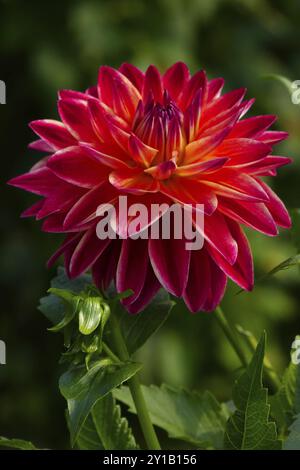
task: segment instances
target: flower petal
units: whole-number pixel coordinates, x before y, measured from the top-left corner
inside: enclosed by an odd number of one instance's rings
[[[58,108],[60,116],[63,122],[69,131],[74,137],[76,140],[80,140],[93,143],[97,142],[97,137],[94,132],[90,119],[90,116],[88,106],[88,101],[81,100],[79,99],[70,98],[66,99],[59,100],[58,104]]]
[[[281,131],[266,131],[258,137],[259,138],[257,139],[266,144],[273,145],[278,143],[288,138],[289,134],[287,132]]]
[[[259,203],[242,201],[231,200],[229,201],[220,197],[219,200],[219,210],[224,214],[236,221],[250,227],[267,235],[274,236],[278,234],[277,228],[273,218],[270,212],[263,203]]]
[[[238,253],[237,258],[234,264],[229,263],[212,247],[208,247],[209,252],[213,257],[216,263],[223,271],[229,277],[242,288],[246,290],[252,290],[254,283],[254,272],[252,254],[248,241],[244,233],[239,224],[229,219],[227,221],[230,228],[232,235],[236,241],[238,248]]]
[[[170,178],[173,173],[175,173],[177,167],[175,162],[172,158],[171,160],[167,160],[160,163],[145,170],[145,173],[148,174],[152,175],[155,179],[160,180],[166,180]]]
[[[213,189],[217,195],[225,196],[225,197],[247,201],[267,201],[268,197],[263,189],[254,178],[249,175],[240,172],[225,168],[220,170],[216,173],[208,174],[203,174],[201,178],[201,182],[206,185],[207,185]]]
[[[124,292],[130,288],[134,293],[122,301],[124,305],[128,305],[133,302],[138,298],[143,287],[146,278],[149,260],[148,253],[148,240],[137,239],[135,240],[128,238],[122,241],[122,245],[121,252],[118,264],[116,276],[116,287],[118,292]]]
[[[224,139],[228,133],[230,129],[224,129],[220,132],[206,137],[201,138],[190,143],[186,146],[184,159],[183,164],[186,165],[194,163],[198,161],[205,156],[214,151],[220,144]],[[221,156],[226,156],[225,154]]]
[[[60,100],[67,99],[73,99],[86,101],[90,98],[88,94],[83,92],[78,91],[69,89],[63,89],[58,91],[58,96]]]
[[[252,163],[252,162],[263,158],[267,156],[272,150],[270,146],[264,143],[260,142],[256,140],[245,138],[235,138],[231,139],[227,138],[222,142],[214,152],[214,155],[217,156],[229,157],[230,159],[227,165],[230,166],[235,166],[247,163]]]
[[[176,101],[189,80],[190,75],[188,67],[182,62],[178,62],[174,64],[169,68],[168,68],[163,76],[163,84],[165,89],[166,89],[173,100]]]
[[[142,93],[143,86],[144,80],[144,73],[139,69],[133,65],[129,63],[124,63],[120,66],[119,70],[123,75],[127,77],[139,92]]]
[[[202,173],[212,172],[216,171],[224,166],[224,165],[229,159],[225,157],[219,157],[217,158],[213,158],[205,161],[201,161],[188,165],[181,166],[177,168],[176,174],[179,176],[183,176],[187,177],[196,176]]]
[[[137,194],[147,192],[157,192],[159,188],[158,181],[154,180],[151,176],[145,174],[143,169],[137,168],[131,168],[133,169],[128,169],[113,171],[109,176],[109,180],[111,184],[120,190],[124,190],[129,193],[133,193]]]
[[[98,91],[97,86],[92,86],[90,87],[85,90],[85,94],[89,95],[87,96],[90,97],[99,98],[98,93]]]
[[[131,134],[128,145],[128,149],[133,160],[138,164],[143,167],[148,168],[159,151],[143,143],[138,137],[133,134]]]
[[[196,73],[190,78],[186,84],[178,101],[180,107],[184,112],[189,107],[197,92],[200,90],[203,97],[206,95],[207,89],[207,79],[205,71],[201,70]]]
[[[141,96],[137,89],[127,77],[120,72],[108,66],[101,66],[99,70],[98,87],[99,95],[104,103],[108,105],[114,112],[128,122],[132,121],[135,111]]]
[[[39,195],[46,196],[52,193],[54,188],[56,188],[61,181],[49,168],[43,167],[42,168],[23,174],[12,179],[8,181],[8,184],[25,190],[33,193]]]
[[[188,281],[183,296],[185,302],[191,312],[195,313],[201,310],[205,302],[211,287],[211,280],[210,261],[205,248],[192,251],[191,255]]]
[[[45,200],[43,199],[41,199],[22,212],[21,217],[22,218],[32,217],[36,216],[42,207],[43,205]]]
[[[252,175],[259,175],[263,176],[269,174],[270,171],[274,171],[280,167],[291,163],[293,159],[286,157],[272,155],[268,155],[268,156],[264,158],[247,165],[243,167],[243,171]]]
[[[121,129],[128,130],[129,128],[128,124],[125,120],[118,116],[106,105],[98,100],[88,100],[88,106],[91,122],[94,130],[96,134],[99,138],[102,143],[106,146],[110,146],[114,149],[119,149],[119,145],[116,145],[116,142],[111,142],[112,132],[112,125],[120,127]]]
[[[91,157],[100,164],[104,165],[108,167],[116,170],[129,168],[129,165],[124,161],[118,158],[111,155],[109,155],[100,151],[93,147],[88,144],[81,142],[80,145],[90,157]]]
[[[285,206],[278,196],[274,192],[269,186],[262,181],[259,180],[259,182],[266,193],[270,199],[265,204],[267,208],[270,212],[276,224],[282,227],[286,228],[290,228],[292,223],[291,224],[291,219],[287,210]]]
[[[45,141],[41,139],[38,139],[38,140],[31,142],[28,146],[28,148],[33,150],[50,153],[54,151],[55,151],[54,147]]]
[[[78,146],[71,147],[68,147],[57,152],[50,157],[46,165],[59,177],[72,184],[87,188],[91,188],[107,178],[107,170],[101,163],[90,157],[88,153]]]
[[[61,245],[54,253],[49,259],[47,262],[47,267],[48,269],[52,267],[53,265],[66,250],[72,246],[73,250],[76,248],[78,242],[82,235],[81,233],[72,234],[74,233],[67,235],[64,241]]]
[[[127,307],[128,311],[133,314],[139,313],[141,311],[150,303],[152,299],[160,288],[161,286],[158,280],[153,271],[152,267],[150,263],[148,263],[148,268],[146,276],[143,287],[137,299],[129,305]]]
[[[262,115],[260,116],[256,116],[245,119],[238,122],[234,127],[231,132],[229,136],[230,139],[235,138],[239,138],[241,137],[251,139],[256,139],[260,135],[274,123],[277,119],[275,115]]]
[[[50,233],[62,233],[66,232],[66,231],[63,226],[63,222],[65,217],[65,213],[63,212],[60,212],[52,214],[45,219],[42,225],[42,231]]]
[[[240,88],[227,93],[221,96],[207,105],[202,118],[203,122],[206,122],[218,115],[232,108],[237,105],[241,104],[246,92],[246,88]]]
[[[120,198],[115,202],[114,207],[117,223],[118,224],[113,223],[113,227],[117,234],[122,238],[127,238],[129,233],[131,237],[139,235],[143,232],[151,233],[152,226],[169,210],[171,200],[158,192],[156,193],[148,193],[138,194],[138,200],[135,194],[128,194],[126,201],[126,209],[124,210],[123,202]],[[140,203],[145,207],[145,216],[140,217]],[[125,219],[123,215],[127,208],[132,209]]]
[[[209,103],[217,98],[219,98],[221,94],[224,84],[224,79],[220,77],[221,78],[216,78],[209,81],[207,87],[207,103]]]
[[[207,311],[214,310],[223,297],[226,285],[226,276],[219,268],[211,258],[204,247],[203,249],[192,252],[190,264],[189,278],[183,297],[190,311],[195,313],[202,310]]]
[[[120,254],[121,246],[121,240],[112,240],[111,242],[105,249],[101,255],[93,265],[92,268],[92,272],[93,280],[95,284],[101,291],[105,292],[108,288],[115,277]]]
[[[200,89],[196,94],[194,98],[184,114],[184,125],[186,136],[187,142],[191,142],[196,139],[198,135],[201,115],[202,105],[202,90]]]
[[[29,125],[32,130],[47,143],[48,143],[53,150],[57,150],[71,145],[75,145],[76,141],[62,122],[54,120],[48,119],[40,120],[32,121]],[[32,149],[32,143],[31,146]]]
[[[232,236],[225,217],[218,211],[216,211],[211,215],[205,217],[204,222],[204,227],[200,227],[196,224],[195,217],[194,220],[195,226],[198,230],[204,237],[207,242],[207,246],[210,245],[214,247],[221,255],[225,259],[232,265],[236,260],[238,252],[237,242],[234,240]]]
[[[130,134],[122,129],[122,128],[111,123],[110,128],[110,132],[112,137],[120,148],[123,150],[125,155],[127,154],[129,142]]]
[[[160,74],[158,70],[154,65],[150,65],[146,70],[144,83],[143,90],[143,101],[146,102],[151,95],[155,101],[161,103],[162,103],[163,97],[163,88]]]
[[[190,255],[190,251],[185,248],[185,239],[176,239],[173,238],[169,239],[149,239],[149,253],[152,266],[155,274],[162,285],[167,290],[174,295],[180,297],[185,289],[188,277]]]
[[[92,189],[82,196],[73,206],[69,211],[66,216],[64,222],[64,227],[67,229],[73,228],[87,223],[95,219],[96,217],[97,208],[102,204],[108,204],[106,203],[114,204],[118,196],[118,192],[116,191],[114,187],[107,182],[105,182]]]
[[[214,192],[210,190],[207,186],[202,184],[199,182],[175,176],[167,180],[160,183],[160,192],[166,195],[176,202],[183,204],[204,204],[204,212],[209,215],[213,213],[216,209],[218,204],[217,198]]]
[[[205,311],[209,312],[214,310],[218,306],[222,299],[224,295],[227,282],[227,277],[215,262],[209,256],[210,274],[209,276],[210,280],[210,287],[207,292],[207,297],[201,308],[204,312]]]
[[[39,211],[36,216],[36,220],[39,220],[52,214],[56,212],[66,211],[82,196],[84,192],[83,188],[78,187],[71,185],[66,184],[59,186],[49,195],[45,198],[43,205]]]
[[[69,269],[70,277],[74,278],[78,276],[92,266],[92,265],[100,256],[105,249],[112,241],[108,238],[104,240],[100,240],[97,236],[95,226],[92,226],[89,230],[88,229],[80,240],[73,253],[69,263]]]

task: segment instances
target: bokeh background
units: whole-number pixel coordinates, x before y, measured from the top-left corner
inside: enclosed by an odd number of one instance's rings
[[[300,79],[300,0],[139,0],[71,0],[44,2],[32,0],[0,0],[0,78],[7,84],[7,104],[0,107],[1,171],[2,175],[0,269],[1,294],[0,337],[7,345],[7,366],[0,366],[0,435],[30,439],[40,446],[63,448],[69,445],[64,418],[64,402],[56,388],[60,370],[57,364],[62,348],[61,337],[47,332],[48,323],[37,310],[38,299],[45,294],[55,270],[46,271],[45,262],[60,241],[60,236],[41,234],[37,222],[19,219],[19,213],[35,199],[20,190],[4,186],[8,179],[27,170],[38,159],[35,154],[27,150],[27,144],[33,139],[27,123],[35,118],[56,118],[56,93],[59,88],[85,89],[96,81],[98,66],[102,64],[117,66],[126,60],[144,69],[151,62],[162,70],[179,59],[187,62],[191,69],[205,68],[210,77],[225,76],[227,90],[243,86],[248,87],[248,97],[257,97],[253,113],[279,114],[278,128],[289,131],[291,138],[276,151],[294,157],[293,166],[281,170],[273,185],[290,209],[300,206],[300,106],[292,105],[288,92],[278,83],[264,77],[271,73],[284,75],[293,80]],[[146,363],[143,379],[145,383],[167,383],[192,389],[210,389],[220,400],[228,400],[235,371],[239,364],[212,314],[190,315],[179,301],[170,319],[161,331],[143,350],[140,358]],[[299,274],[296,267],[258,284],[253,293],[236,295],[237,287],[230,284],[222,307],[231,320],[252,331],[258,337],[264,328],[268,334],[268,353],[277,370],[282,371],[289,359],[289,351],[294,336],[300,332],[300,305]],[[282,233],[274,240],[258,234],[250,234],[255,260],[257,278],[297,251],[288,233]]]

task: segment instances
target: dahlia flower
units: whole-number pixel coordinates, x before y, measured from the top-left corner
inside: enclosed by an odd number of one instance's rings
[[[290,228],[290,218],[284,204],[260,177],[275,176],[278,168],[290,162],[286,157],[271,155],[273,146],[287,137],[287,133],[267,130],[277,118],[272,115],[243,118],[255,100],[244,100],[246,89],[239,89],[222,94],[223,78],[208,80],[204,70],[191,75],[186,65],[178,61],[162,75],[152,64],[145,73],[132,65],[124,64],[117,70],[107,66],[100,67],[97,85],[83,92],[65,90],[59,91],[58,108],[60,120],[45,119],[31,122],[30,127],[40,138],[30,144],[30,148],[47,154],[28,172],[11,180],[10,184],[39,195],[41,199],[23,213],[23,217],[34,216],[37,220],[44,219],[42,229],[46,232],[61,232],[67,235],[64,242],[48,262],[50,266],[60,255],[64,256],[66,271],[71,279],[91,269],[95,285],[104,290],[114,280],[118,293],[131,288],[134,293],[123,301],[128,311],[135,313],[144,308],[161,287],[175,296],[183,298],[190,311],[209,311],[214,309],[222,299],[228,276],[243,289],[250,290],[253,286],[253,265],[250,247],[241,225],[245,225],[270,236],[278,234],[277,226]],[[127,195],[131,202],[141,202],[147,205],[162,202],[185,204],[203,204],[205,217],[204,244],[201,250],[186,250],[184,239],[129,239],[101,240],[96,235],[97,207],[104,203],[116,204],[120,194]]]

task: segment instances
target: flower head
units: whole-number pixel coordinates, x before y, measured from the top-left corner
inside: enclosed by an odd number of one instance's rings
[[[278,168],[290,162],[286,157],[271,155],[273,145],[288,137],[286,133],[268,130],[277,117],[270,115],[243,118],[254,100],[244,100],[245,88],[222,94],[224,80],[220,78],[208,80],[203,70],[191,76],[186,65],[178,61],[162,75],[152,64],[144,73],[132,65],[124,64],[117,70],[107,66],[100,67],[98,84],[83,93],[64,89],[59,93],[58,108],[60,120],[35,120],[29,125],[39,137],[30,147],[48,154],[27,173],[11,180],[10,184],[43,196],[38,202],[24,212],[22,216],[34,216],[38,219],[45,219],[42,227],[45,232],[62,232],[66,234],[65,241],[48,262],[52,263],[63,254],[67,272],[70,277],[74,277],[91,268],[96,285],[104,290],[114,279],[118,292],[132,288],[133,294],[123,301],[130,312],[138,312],[148,303],[161,286],[175,296],[183,297],[190,311],[213,310],[223,297],[227,276],[244,289],[250,290],[253,286],[253,267],[251,251],[241,224],[271,236],[277,235],[277,226],[290,227],[290,218],[283,204],[261,177],[275,175]],[[149,206],[154,203],[203,204],[205,217],[203,249],[193,251],[185,249],[185,240],[174,237],[170,239],[98,239],[96,232],[98,205],[108,203],[117,205],[119,194],[128,195],[132,203],[139,202]]]

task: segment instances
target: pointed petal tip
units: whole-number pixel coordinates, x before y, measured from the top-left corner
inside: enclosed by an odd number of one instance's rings
[[[24,175],[26,175],[27,174],[22,174],[20,175],[19,175],[10,179],[6,182],[7,185],[18,188],[27,190],[27,185],[25,189],[24,184]]]
[[[152,73],[153,71],[156,75],[158,71],[159,74],[158,68],[153,64],[151,64],[147,67],[146,74],[148,70],[150,74],[150,72]]]
[[[273,131],[279,133],[280,133],[281,139],[282,140],[284,140],[288,138],[289,136],[289,132],[285,131]]]
[[[37,119],[39,120],[34,120],[28,123],[28,127],[35,133],[37,134],[37,132],[40,128],[45,122],[47,120]]]
[[[238,291],[238,293],[242,291],[251,292],[253,291],[255,285],[253,272],[252,275],[252,279],[243,279],[241,282],[241,280],[237,283],[238,282],[234,281],[240,288],[241,290]]]
[[[251,292],[254,288],[254,279],[253,281],[245,286],[245,289],[249,292]]]
[[[280,227],[284,229],[290,229],[292,226],[293,225],[292,220],[289,214],[287,212],[285,215],[284,213],[284,218],[281,219],[280,223]]]

